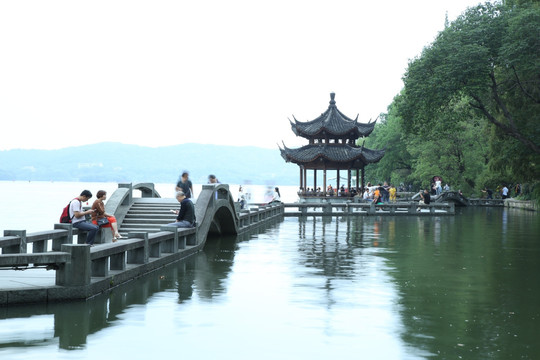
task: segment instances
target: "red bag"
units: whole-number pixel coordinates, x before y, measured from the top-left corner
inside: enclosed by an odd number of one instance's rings
[[[60,219],[60,223],[71,223],[72,221],[73,215],[71,218],[69,215],[69,209],[72,201],[74,200],[78,200],[79,199],[75,198],[73,200],[69,202],[67,206],[63,209]]]

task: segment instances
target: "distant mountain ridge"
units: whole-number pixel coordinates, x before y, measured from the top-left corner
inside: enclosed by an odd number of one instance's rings
[[[0,180],[66,181],[95,182],[143,182],[166,183],[176,182],[181,172],[187,170],[193,183],[206,184],[208,174],[215,174],[222,183],[241,184],[249,181],[254,184],[298,185],[298,168],[295,164],[286,163],[280,155],[278,148],[274,149],[251,147],[196,144],[192,143],[155,148],[117,143],[105,142],[96,144],[53,150],[8,150],[0,151]]]

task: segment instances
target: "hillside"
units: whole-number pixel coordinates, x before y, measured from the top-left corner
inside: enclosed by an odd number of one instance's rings
[[[243,147],[190,144],[154,148],[116,143],[100,143],[98,144],[54,150],[12,150],[0,151],[0,180],[119,182],[136,182],[145,181],[157,183],[166,183],[175,182],[183,170],[189,170],[191,179],[194,183],[205,184],[209,174],[215,174],[222,183],[244,183],[248,181],[254,184],[267,184],[298,185],[298,166],[287,163],[280,157],[279,149],[268,149],[253,147]]]

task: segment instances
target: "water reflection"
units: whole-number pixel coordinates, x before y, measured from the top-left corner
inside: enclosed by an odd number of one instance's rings
[[[175,267],[169,267],[158,272],[139,279],[115,289],[109,294],[97,296],[87,301],[63,303],[23,305],[0,308],[0,326],[2,330],[0,338],[0,348],[25,347],[32,345],[45,345],[57,343],[60,349],[84,349],[88,335],[95,333],[108,327],[120,320],[127,309],[136,305],[146,304],[148,298],[159,292],[169,289],[178,288],[179,302],[191,297],[194,280],[193,274],[198,258],[194,256]],[[44,324],[31,332],[24,331],[20,325],[21,318],[29,318],[32,328],[36,328],[36,324]],[[13,328],[19,329],[19,332],[11,332]]]
[[[152,296],[164,291],[177,291],[179,304],[190,300],[195,292],[201,299],[211,299],[225,290],[225,280],[232,264],[237,242],[266,231],[269,227],[276,226],[278,222],[274,222],[258,229],[257,231],[233,237],[212,238],[208,240],[204,250],[188,258],[114,289],[110,293],[100,295],[86,301],[78,301],[66,303],[37,304],[0,307],[0,350],[4,348],[26,348],[30,346],[41,346],[57,344],[59,348],[69,350],[82,349],[86,347],[88,336],[125,320],[125,314],[138,305],[145,305]]]
[[[410,238],[402,237],[396,244],[396,251],[382,254],[395,269],[392,277],[399,288],[402,320],[407,330],[401,336],[408,344],[441,358],[487,359],[536,358],[540,353],[540,349],[535,339],[538,329],[539,313],[535,304],[524,298],[540,300],[540,289],[537,281],[531,281],[527,274],[538,273],[540,269],[536,256],[531,256],[530,251],[538,254],[539,244],[532,240],[539,230],[538,217],[523,213],[501,228],[501,221],[505,221],[506,211],[485,210],[463,210],[462,216],[450,219],[418,219],[416,225],[411,226],[407,221],[397,220],[403,232],[413,234]],[[500,246],[506,239],[512,242],[504,248]],[[517,236],[521,227],[528,236]]]
[[[86,302],[40,306],[0,308],[0,358],[12,358],[22,350],[49,359],[55,348],[78,350],[69,352],[80,358],[92,358],[99,347],[106,356],[111,348],[121,349],[123,356],[151,355],[156,344],[171,352],[180,347],[186,357],[251,359],[352,357],[399,359],[485,359],[538,358],[540,347],[538,342],[540,286],[533,276],[540,272],[540,244],[536,239],[540,229],[539,216],[487,208],[473,210],[461,209],[455,217],[321,217],[289,218],[241,237],[210,238],[203,252]],[[505,233],[502,225],[506,216]]]

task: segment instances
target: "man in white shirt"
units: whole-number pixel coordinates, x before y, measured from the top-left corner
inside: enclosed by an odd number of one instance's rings
[[[79,197],[78,197],[71,202],[69,210],[69,214],[72,219],[72,226],[82,231],[88,231],[86,242],[86,244],[93,246],[94,241],[96,234],[100,227],[86,220],[86,215],[91,214],[94,210],[91,209],[83,212],[82,206],[82,202],[86,202],[92,197],[92,193],[88,190],[83,190]]]
[[[508,198],[508,193],[509,191],[507,187],[506,186],[505,184],[502,190],[502,199],[504,199]]]

